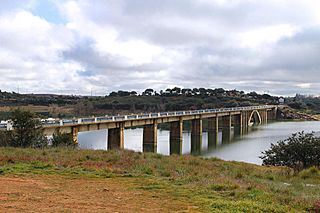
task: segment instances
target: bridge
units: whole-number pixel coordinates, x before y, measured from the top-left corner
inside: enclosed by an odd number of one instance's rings
[[[81,132],[108,129],[108,149],[124,149],[124,128],[143,126],[143,151],[147,151],[156,152],[157,142],[157,125],[163,123],[169,123],[170,127],[170,144],[174,146],[182,147],[182,134],[184,121],[191,121],[191,150],[198,150],[199,146],[201,147],[203,127],[203,120],[207,120],[207,124],[206,128],[209,137],[218,137],[219,128],[227,130],[223,137],[230,137],[232,127],[240,135],[248,131],[249,126],[264,124],[271,120],[275,120],[278,106],[274,105],[265,105],[261,106],[239,107],[230,108],[208,109],[184,111],[137,114],[113,116],[107,116],[66,120],[60,120],[48,123],[44,121],[43,126],[45,135],[51,136],[56,132],[72,134],[74,143],[78,143],[78,133]]]

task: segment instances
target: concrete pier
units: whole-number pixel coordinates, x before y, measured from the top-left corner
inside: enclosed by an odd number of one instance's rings
[[[211,148],[217,147],[216,146],[218,143],[219,125],[219,118],[217,115],[216,117],[210,118],[208,120],[208,125],[207,129],[208,133],[208,146],[209,150]]]
[[[122,124],[119,128],[117,128],[109,129],[108,134],[108,150],[120,149],[124,149],[124,128]]]
[[[156,153],[157,149],[157,124],[156,123],[149,125],[145,125],[143,128],[143,152],[152,152]]]
[[[173,122],[170,123],[170,136],[169,141],[170,139],[170,154],[176,154],[181,155],[182,153],[182,141],[183,125],[183,121],[181,118],[179,121]]]
[[[192,120],[191,125],[191,153],[194,154],[200,154],[201,150],[202,142],[202,119],[195,119],[197,120]]]
[[[241,136],[242,134],[242,127],[243,123],[242,114],[238,114],[240,115],[234,115],[233,119],[234,133],[235,136]]]
[[[74,144],[78,144],[78,136],[79,128],[77,127],[72,127],[72,136],[73,142]]]

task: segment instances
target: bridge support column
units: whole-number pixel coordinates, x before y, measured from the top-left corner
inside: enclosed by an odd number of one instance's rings
[[[225,142],[230,142],[232,137],[231,135],[232,131],[231,132],[232,124],[232,116],[230,115],[226,115],[228,116],[223,116],[222,119],[222,141]]]
[[[267,109],[264,110],[265,123],[268,123],[268,116]]]
[[[182,139],[183,125],[183,121],[181,118],[179,121],[173,122],[170,123],[170,154],[176,154],[181,155],[182,153]]]
[[[79,128],[75,126],[73,127],[72,128],[72,139],[74,144],[78,144],[78,136]]]
[[[201,153],[202,139],[202,120],[200,119],[195,119],[197,120],[192,120],[191,135],[191,153],[194,154],[199,154]]]
[[[121,123],[119,128],[109,129],[108,132],[108,150],[120,149],[124,149],[124,125],[122,124]]]
[[[153,122],[155,123],[150,125],[145,125],[143,131],[143,152],[152,152],[156,153],[157,151],[157,123]]]
[[[249,116],[247,111],[243,111],[241,112],[242,118],[242,134],[247,134],[248,130]]]
[[[262,110],[258,113],[260,113],[261,121],[262,124],[266,124],[267,122],[267,114],[266,110]]]
[[[219,124],[219,118],[217,114],[216,117],[210,118],[208,120],[208,129],[207,127],[208,135],[208,147],[209,149],[215,147],[218,143]]]
[[[242,134],[242,127],[243,123],[242,118],[242,114],[238,114],[240,115],[234,115],[234,134],[238,136],[241,136]]]
[[[231,129],[232,125],[232,116],[230,115],[226,115],[228,116],[223,116],[222,119],[222,128],[227,128]]]

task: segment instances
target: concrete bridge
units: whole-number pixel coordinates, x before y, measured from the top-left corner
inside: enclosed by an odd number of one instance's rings
[[[62,133],[72,133],[74,142],[78,144],[78,133],[81,132],[108,129],[108,149],[124,149],[124,128],[143,126],[143,151],[147,151],[156,152],[157,146],[157,125],[163,123],[170,123],[170,148],[172,145],[172,150],[178,150],[182,145],[182,134],[184,121],[191,121],[191,150],[199,150],[202,142],[203,120],[207,120],[207,124],[206,128],[209,138],[215,137],[217,140],[219,128],[227,130],[223,136],[225,139],[231,137],[231,130],[232,126],[239,136],[248,131],[248,127],[254,125],[258,125],[266,123],[270,120],[276,119],[276,114],[278,106],[274,105],[265,105],[261,106],[239,107],[231,108],[209,109],[187,111],[165,112],[144,114],[128,115],[83,118],[68,120],[62,120],[43,124],[45,135],[50,136],[58,131]]]

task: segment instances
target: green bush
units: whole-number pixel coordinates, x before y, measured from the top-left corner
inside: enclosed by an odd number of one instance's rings
[[[62,133],[61,133],[58,131],[56,131],[53,135],[52,142],[52,146],[55,147],[61,147],[59,146],[66,147],[75,147],[76,145],[74,143],[72,138],[72,134]]]
[[[21,147],[24,148],[28,147],[37,148],[42,148],[47,146],[47,139],[43,134],[43,130],[41,126],[40,120],[36,118],[35,114],[28,111],[23,111],[18,109],[11,112],[11,118],[13,125],[14,130],[1,133],[0,145],[3,146]]]
[[[293,135],[285,140],[277,142],[277,144],[271,144],[271,148],[264,152],[262,152],[263,156],[259,157],[263,160],[263,165],[284,166],[290,167],[296,170],[300,170],[308,168],[314,166],[319,168],[320,164],[320,137],[314,136],[314,133],[309,133],[305,134],[304,132],[300,132]]]

